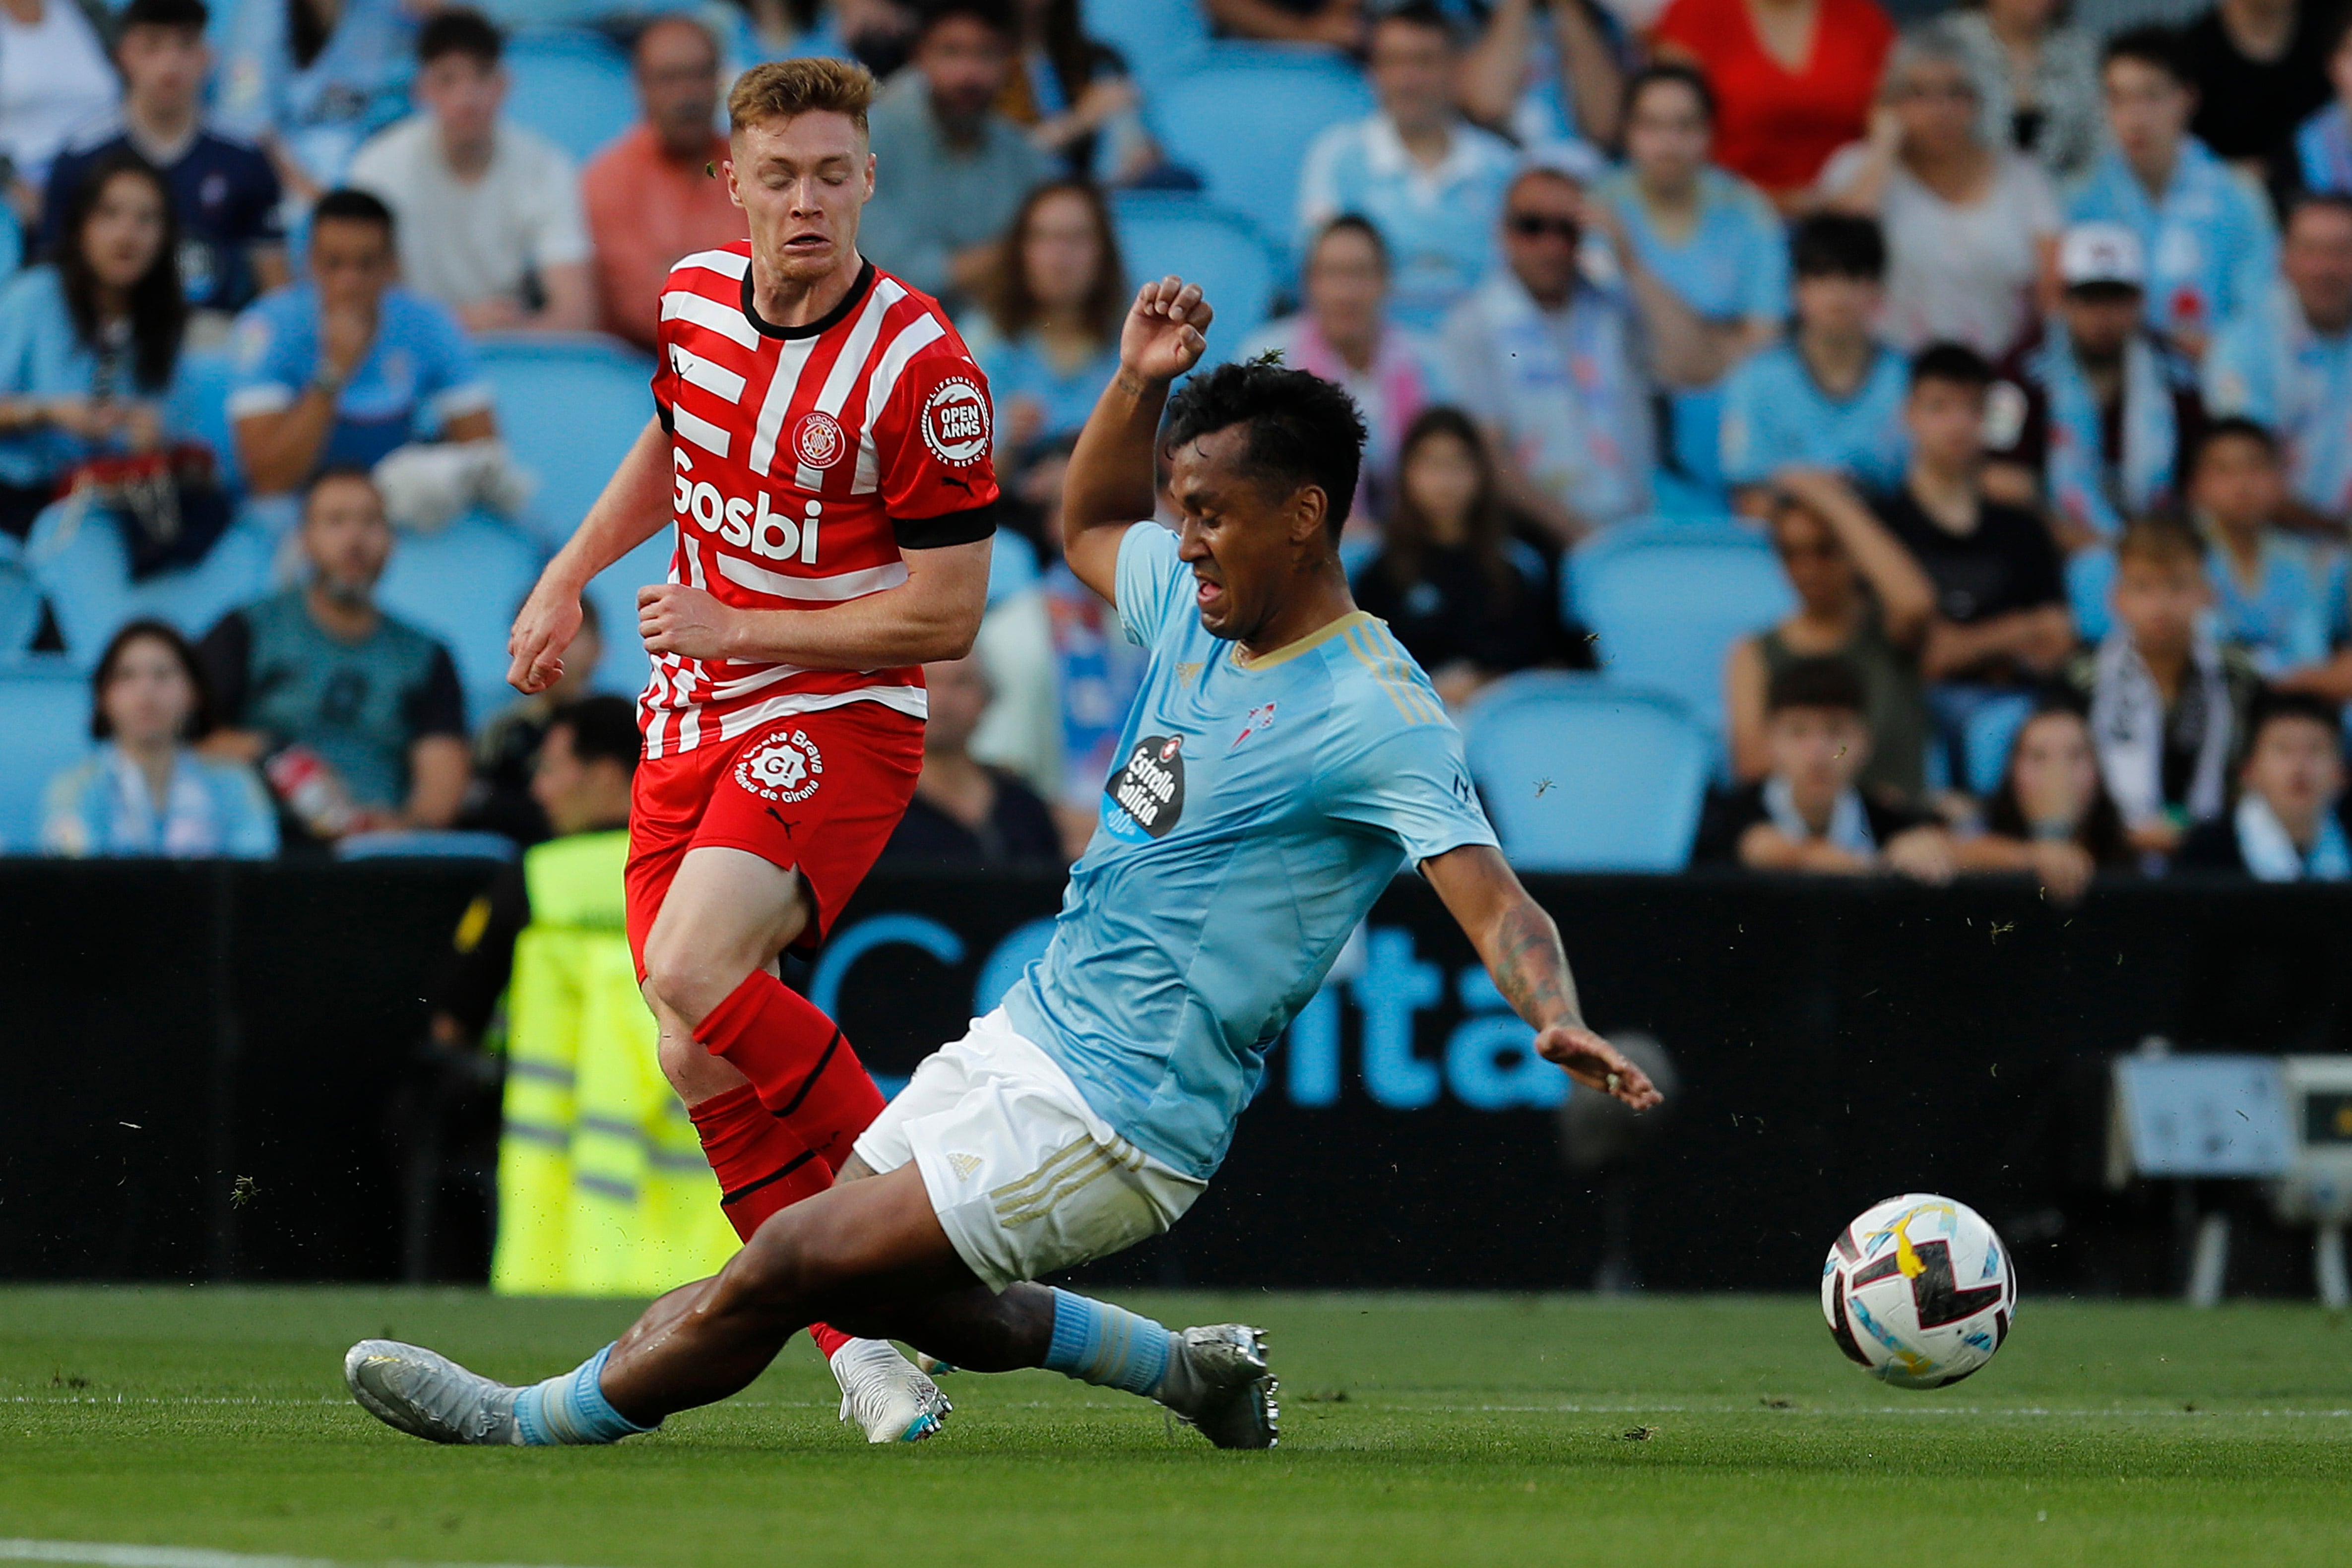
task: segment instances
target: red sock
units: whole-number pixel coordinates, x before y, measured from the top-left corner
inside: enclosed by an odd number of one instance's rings
[[[747,1242],[767,1218],[795,1202],[827,1189],[832,1184],[832,1170],[762,1105],[748,1084],[690,1107],[688,1111],[722,1190],[722,1210],[740,1239]],[[823,1323],[810,1325],[810,1334],[828,1359],[850,1337]]]
[[[749,1078],[761,1102],[833,1171],[846,1162],[854,1141],[882,1110],[885,1101],[836,1024],[809,1001],[764,971],[756,969],[696,1026],[695,1036],[711,1051],[725,1058]]]

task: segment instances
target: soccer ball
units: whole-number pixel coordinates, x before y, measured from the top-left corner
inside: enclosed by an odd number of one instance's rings
[[[2008,1334],[2015,1312],[2017,1282],[2012,1260],[1992,1228],[1972,1209],[1949,1198],[1929,1194],[1909,1194],[1879,1202],[1858,1217],[1837,1238],[1825,1261],[1822,1285],[1823,1311],[1833,1340],[1846,1355],[1887,1384],[1908,1388],[1932,1388],[1960,1381],[1989,1363]]]

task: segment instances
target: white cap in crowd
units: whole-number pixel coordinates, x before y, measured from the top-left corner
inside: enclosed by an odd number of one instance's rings
[[[2146,266],[2143,247],[2136,232],[2122,225],[2105,221],[2075,224],[2064,231],[2059,254],[2059,271],[2062,283],[2068,287],[2094,285],[2126,286],[2137,289],[2146,287]]]

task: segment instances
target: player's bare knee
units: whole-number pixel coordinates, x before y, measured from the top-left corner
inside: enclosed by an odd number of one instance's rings
[[[739,967],[713,955],[698,944],[657,924],[646,944],[646,987],[658,1004],[688,1024],[704,1019],[726,998],[752,969],[749,963]]]

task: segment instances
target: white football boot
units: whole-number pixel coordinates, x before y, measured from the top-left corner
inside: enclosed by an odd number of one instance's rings
[[[524,1439],[513,1411],[520,1390],[472,1373],[432,1350],[387,1340],[364,1340],[352,1346],[343,1364],[347,1384],[356,1402],[375,1417],[396,1429],[439,1444],[520,1445]]]
[[[839,1419],[860,1426],[871,1444],[922,1441],[939,1433],[952,1407],[930,1378],[910,1363],[889,1342],[851,1338],[828,1361],[843,1394]]]
[[[1264,1332],[1242,1323],[1189,1327],[1176,1336],[1168,1367],[1156,1398],[1182,1419],[1194,1426],[1220,1448],[1267,1449],[1278,1442],[1278,1381],[1268,1369]]]

